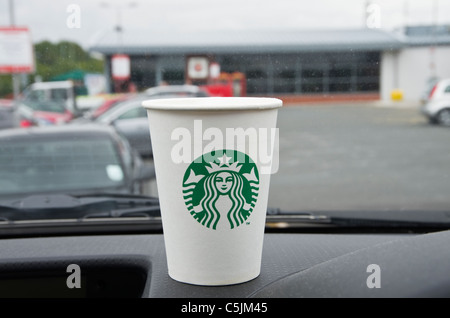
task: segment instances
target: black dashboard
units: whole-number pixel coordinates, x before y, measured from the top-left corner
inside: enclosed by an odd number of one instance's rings
[[[0,240],[0,297],[62,297],[86,298],[106,297],[129,298],[254,298],[262,299],[275,298],[313,298],[428,297],[450,297],[450,247],[450,230],[423,234],[375,234],[265,233],[261,275],[248,283],[216,287],[196,286],[177,282],[168,277],[163,234],[142,234],[13,238]],[[77,265],[81,276],[80,286],[68,288],[72,271],[68,270],[71,264]]]

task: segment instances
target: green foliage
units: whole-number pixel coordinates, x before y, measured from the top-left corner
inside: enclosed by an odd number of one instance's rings
[[[0,98],[3,97],[7,97],[7,95],[12,94],[13,89],[12,86],[12,76],[8,74],[1,74],[0,77]]]
[[[56,44],[46,41],[35,44],[36,70],[36,75],[40,75],[43,81],[49,81],[55,76],[75,70],[80,70],[88,72],[103,73],[103,61],[93,58],[77,44],[72,42],[63,41]]]
[[[50,81],[53,77],[76,70],[95,73],[103,73],[103,61],[91,57],[88,52],[84,51],[82,47],[75,43],[67,41],[62,41],[58,43],[54,44],[48,41],[44,41],[34,45],[35,58],[36,64],[36,70],[34,74],[30,74],[29,82],[34,82],[34,78],[39,75],[42,79],[42,81]],[[5,96],[12,93],[12,82],[11,75],[0,75],[0,96]]]

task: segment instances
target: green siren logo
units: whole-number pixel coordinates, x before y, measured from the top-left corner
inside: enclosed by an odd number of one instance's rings
[[[218,225],[224,222],[232,229],[237,227],[246,221],[251,214],[255,206],[257,200],[259,187],[259,174],[255,163],[249,156],[241,152],[232,150],[217,150],[206,154],[204,154],[192,162],[187,169],[183,179],[183,196],[186,205],[189,212],[199,223],[208,228],[216,229]]]

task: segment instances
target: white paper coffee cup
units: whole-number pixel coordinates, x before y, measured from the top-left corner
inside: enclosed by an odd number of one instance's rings
[[[164,234],[169,276],[177,281],[199,285],[225,285],[241,283],[256,278],[260,273],[270,176],[277,162],[277,131],[276,124],[278,108],[282,106],[282,100],[273,98],[229,97],[204,97],[198,98],[155,99],[142,102],[147,109]]]

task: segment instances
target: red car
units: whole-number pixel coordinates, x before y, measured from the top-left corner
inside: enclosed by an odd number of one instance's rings
[[[40,82],[34,83],[27,87],[24,91],[21,98],[17,103],[17,108],[22,118],[22,126],[26,126],[36,125],[40,126],[60,124],[68,122],[81,113],[76,104],[75,84],[71,81],[55,81],[53,82]]]
[[[66,123],[70,121],[74,118],[74,114],[60,105],[47,102],[41,105],[36,104],[24,103],[19,103],[18,107],[18,111],[20,115],[21,119],[20,125],[23,127],[36,126],[41,126],[56,125]]]

